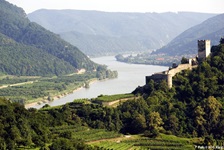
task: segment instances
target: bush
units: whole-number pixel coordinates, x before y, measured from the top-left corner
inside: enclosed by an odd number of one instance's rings
[[[159,132],[157,130],[153,129],[151,130],[147,130],[144,132],[144,136],[147,137],[151,138],[155,138],[159,136]]]

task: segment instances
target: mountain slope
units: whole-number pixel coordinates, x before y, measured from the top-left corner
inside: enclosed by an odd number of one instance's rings
[[[97,65],[94,63],[78,49],[67,42],[63,40],[57,35],[45,29],[39,25],[35,23],[30,22],[22,9],[15,6],[3,0],[0,0],[0,37],[2,41],[11,41],[10,44],[2,43],[0,46],[1,49],[0,54],[1,60],[5,59],[1,63],[1,71],[8,74],[21,75],[58,75],[67,73],[71,73],[77,70],[77,69],[84,68],[88,70],[93,70]],[[11,66],[16,66],[13,71],[9,71]],[[30,66],[24,68],[30,68],[23,71],[23,66]],[[8,59],[3,58],[3,53]],[[13,57],[17,55],[17,58]]]
[[[212,44],[212,45],[216,45],[219,41],[222,36],[224,36],[224,14],[221,14],[214,17],[208,19],[200,24],[193,27],[185,31],[178,36],[168,44],[155,52],[156,54],[163,53],[173,56],[177,55],[196,54],[197,52],[197,40],[207,39],[211,40]]]
[[[148,43],[147,46],[142,44],[144,43],[138,41],[143,41],[147,38],[145,37],[116,37],[103,35],[99,35],[83,34],[79,32],[73,31],[70,32],[62,33],[61,32],[60,36],[67,41],[77,46],[77,47],[81,47],[82,51],[86,54],[91,56],[110,55],[117,53],[136,51],[136,50],[143,51],[148,50],[148,46],[152,47],[154,47],[157,45],[152,44],[156,42],[155,40],[151,40],[145,41],[145,44]]]
[[[46,10],[42,9],[34,12],[28,15],[29,19],[39,24],[53,32],[61,35],[61,37],[74,45],[78,46],[84,53],[91,56],[98,55],[103,55],[113,53],[132,51],[143,51],[150,50],[162,47],[183,31],[194,25],[198,24],[210,17],[214,16],[214,14],[191,13],[187,12],[173,13],[114,13],[94,11],[68,10]]]
[[[69,64],[69,63],[62,60],[49,54],[42,50],[33,47],[18,43],[4,35],[0,33],[0,65],[0,72],[5,73],[3,74],[20,75],[28,75],[32,76],[37,75],[42,75],[44,76],[49,75],[53,75],[53,74],[57,75],[70,73],[74,71],[74,67]]]

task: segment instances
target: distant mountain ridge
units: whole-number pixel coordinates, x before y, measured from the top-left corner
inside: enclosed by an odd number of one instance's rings
[[[82,50],[86,54],[91,56],[111,54],[135,51],[135,52],[151,50],[160,48],[172,40],[172,39],[185,30],[215,15],[213,14],[193,13],[189,12],[169,13],[123,13],[91,11],[77,10],[51,10],[41,9],[29,14],[28,15],[29,19],[58,34],[64,39]]]
[[[70,73],[74,73],[78,69],[84,68],[87,70],[94,70],[98,64],[93,63],[90,59],[74,46],[63,40],[57,35],[45,29],[39,25],[35,23],[30,22],[25,13],[22,9],[15,6],[9,3],[4,0],[0,0],[0,65],[0,73],[4,73],[14,75],[38,75],[42,76],[51,75],[60,75]]]
[[[173,56],[178,55],[180,55],[197,54],[197,40],[211,40],[212,44],[213,45],[217,45],[219,42],[220,38],[224,36],[224,14],[220,14],[220,15],[215,16],[206,20],[200,24],[190,28],[182,33],[165,46],[162,48],[157,50],[154,54],[159,54],[161,53]]]

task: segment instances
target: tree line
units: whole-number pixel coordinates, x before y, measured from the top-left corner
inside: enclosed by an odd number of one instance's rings
[[[87,149],[97,149],[97,147],[89,147],[81,141],[72,141],[70,134],[76,132],[70,131],[71,132],[56,135],[52,133],[52,128],[67,126],[87,127],[92,128],[119,132],[125,134],[141,134],[151,138],[159,136],[160,133],[171,134],[183,137],[200,137],[204,139],[203,145],[213,145],[217,141],[223,140],[224,136],[224,115],[223,102],[224,62],[224,44],[213,47],[213,54],[209,57],[196,68],[191,71],[187,70],[180,73],[175,76],[173,82],[173,87],[169,89],[165,80],[158,83],[151,80],[145,86],[137,88],[133,93],[139,96],[123,103],[115,108],[105,107],[95,104],[85,104],[77,105],[77,103],[70,103],[54,108],[45,108],[38,110],[32,108],[27,110],[22,106],[16,103],[11,103],[3,99],[0,100],[0,149],[15,149],[19,147],[38,147],[52,149],[60,145],[65,147],[69,146],[73,147],[82,146]]]

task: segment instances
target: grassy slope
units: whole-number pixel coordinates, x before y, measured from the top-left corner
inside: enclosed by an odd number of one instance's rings
[[[108,149],[120,150],[139,149],[157,149],[161,150],[166,149],[184,149],[193,150],[194,148],[194,143],[196,143],[200,142],[200,139],[188,138],[183,138],[177,137],[173,135],[160,134],[160,137],[154,139],[143,137],[140,135],[133,135],[125,136],[117,138],[107,139],[90,142],[88,143],[94,145]]]

